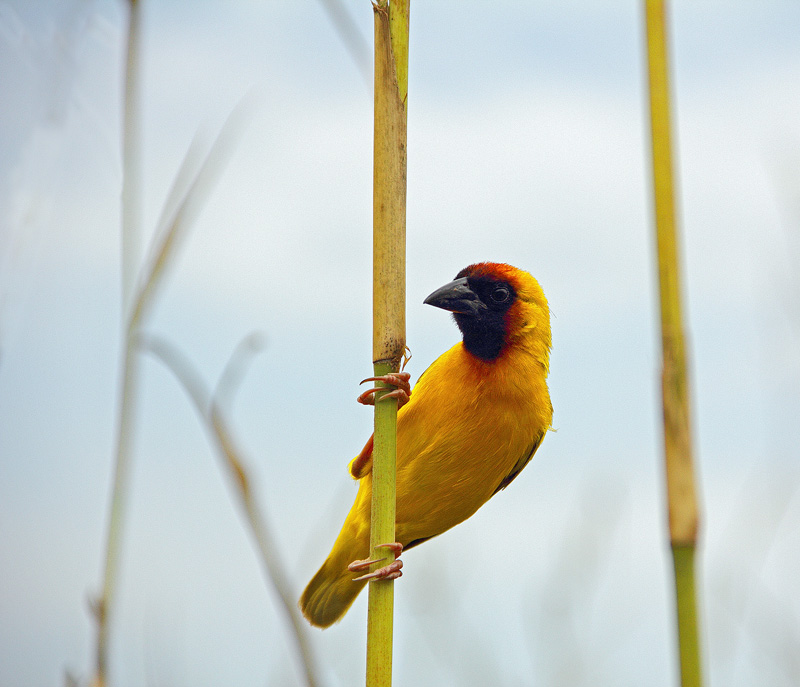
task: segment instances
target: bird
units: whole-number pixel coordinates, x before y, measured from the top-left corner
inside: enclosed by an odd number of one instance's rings
[[[506,488],[529,462],[552,426],[553,410],[547,383],[551,345],[550,308],[540,284],[527,272],[504,263],[482,262],[461,269],[454,280],[431,293],[423,302],[451,312],[463,338],[433,362],[410,389],[408,372],[370,378],[391,384],[395,389],[383,396],[398,398],[396,461],[396,540],[385,545],[396,553],[424,543],[469,518],[494,495]],[[327,559],[305,588],[298,605],[311,625],[326,628],[341,619],[370,578],[399,578],[403,561],[397,560],[375,572],[355,578],[352,573],[377,562],[368,559],[372,480],[372,437],[349,466],[350,475],[359,482],[358,494]],[[359,402],[373,403],[377,387],[361,394]]]

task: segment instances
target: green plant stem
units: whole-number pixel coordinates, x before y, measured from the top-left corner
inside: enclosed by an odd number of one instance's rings
[[[700,640],[698,634],[697,609],[695,590],[695,546],[672,545],[672,549],[676,590],[677,622],[679,637],[679,645],[681,680],[682,687],[699,687],[702,683],[702,668],[699,648]]]
[[[669,79],[664,0],[645,0],[652,146],[652,155],[663,362],[662,383],[665,471],[667,491],[669,532],[674,565],[677,621],[681,682],[684,687],[700,687],[702,680],[694,566],[694,558],[699,521],[693,464],[690,421],[688,365],[682,314],[678,236],[676,228],[670,117]]]
[[[409,37],[410,19],[410,0],[393,0],[389,7],[389,16],[392,52],[394,57],[394,64],[397,92],[407,115],[408,71]]]
[[[386,559],[378,565],[386,565],[391,562],[392,554],[384,548],[376,548],[381,545],[395,541],[395,528],[396,428],[397,403],[394,399],[382,403],[380,399],[384,392],[377,392],[375,406],[370,543],[370,559]],[[369,585],[368,606],[367,687],[391,686],[393,630],[393,617],[394,583],[390,580],[374,580]],[[374,376],[384,375],[395,370],[390,363],[375,363]]]
[[[380,376],[398,370],[405,350],[405,267],[407,78],[409,0],[383,1],[373,5],[375,24],[375,84],[373,208],[373,362],[375,375]],[[384,392],[377,392],[375,406],[370,544],[372,558],[381,558],[383,566],[392,560],[386,549],[377,549],[378,545],[395,542],[396,400],[381,401]],[[366,683],[368,687],[390,687],[392,680],[393,580],[372,580],[369,585]]]

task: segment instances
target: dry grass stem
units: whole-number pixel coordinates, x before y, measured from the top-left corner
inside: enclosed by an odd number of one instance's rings
[[[203,162],[197,167],[197,143],[193,143],[183,162],[164,207],[161,224],[155,235],[151,256],[141,273],[132,302],[124,302],[122,307],[124,321],[122,362],[114,473],[106,544],[102,590],[99,598],[92,600],[91,605],[97,624],[96,657],[95,674],[92,682],[94,687],[105,687],[107,681],[110,625],[115,605],[129,479],[130,459],[135,424],[138,372],[137,338],[168,267],[172,262],[180,238],[185,235],[216,182],[243,129],[245,115],[249,113],[249,101],[243,100],[233,111],[219,132]],[[133,223],[140,214],[136,208],[140,192],[135,179],[122,182],[127,190],[123,195],[123,250],[134,250],[138,257],[138,240],[131,235],[141,232]],[[134,66],[137,61],[138,2],[131,3],[127,78],[136,71]],[[137,137],[126,134],[123,165],[126,174],[131,167],[137,175],[138,165],[128,163],[131,156],[138,157],[138,151],[134,145]],[[135,95],[126,105],[125,127],[136,127]],[[123,283],[132,279],[133,268],[126,254],[123,258]],[[126,84],[126,94],[133,91],[137,80]]]
[[[254,492],[248,474],[221,407],[221,395],[228,396],[232,395],[246,368],[245,356],[252,356],[261,346],[259,337],[252,335],[244,340],[233,354],[213,394],[209,393],[200,376],[188,361],[174,346],[160,338],[149,338],[143,341],[143,348],[152,353],[172,371],[192,401],[212,440],[225,470],[233,485],[246,522],[250,529],[267,582],[276,593],[291,632],[298,660],[308,687],[319,685],[315,661],[302,619],[295,603],[295,596],[291,588],[270,529]]]

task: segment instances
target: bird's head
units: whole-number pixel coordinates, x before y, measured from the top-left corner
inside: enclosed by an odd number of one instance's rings
[[[455,320],[462,333],[465,348],[471,353],[484,360],[494,360],[511,347],[517,345],[538,349],[543,348],[544,355],[549,351],[551,340],[549,310],[546,298],[539,284],[529,273],[506,264],[486,262],[471,265],[458,272],[455,280],[436,290],[425,299],[424,303],[450,311],[454,314]]]

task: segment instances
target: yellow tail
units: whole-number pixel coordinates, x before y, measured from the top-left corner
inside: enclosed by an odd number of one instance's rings
[[[359,575],[347,570],[346,563],[343,571],[329,557],[307,586],[300,600],[300,607],[304,615],[311,624],[320,627],[327,627],[340,620],[352,604],[365,585],[366,581],[354,582],[353,578]]]
[[[354,582],[353,578],[360,574],[349,571],[347,567],[354,560],[367,558],[369,553],[369,522],[363,523],[364,518],[359,505],[358,498],[347,518],[329,556],[303,592],[299,604],[303,614],[312,625],[325,628],[342,618],[367,582]]]

